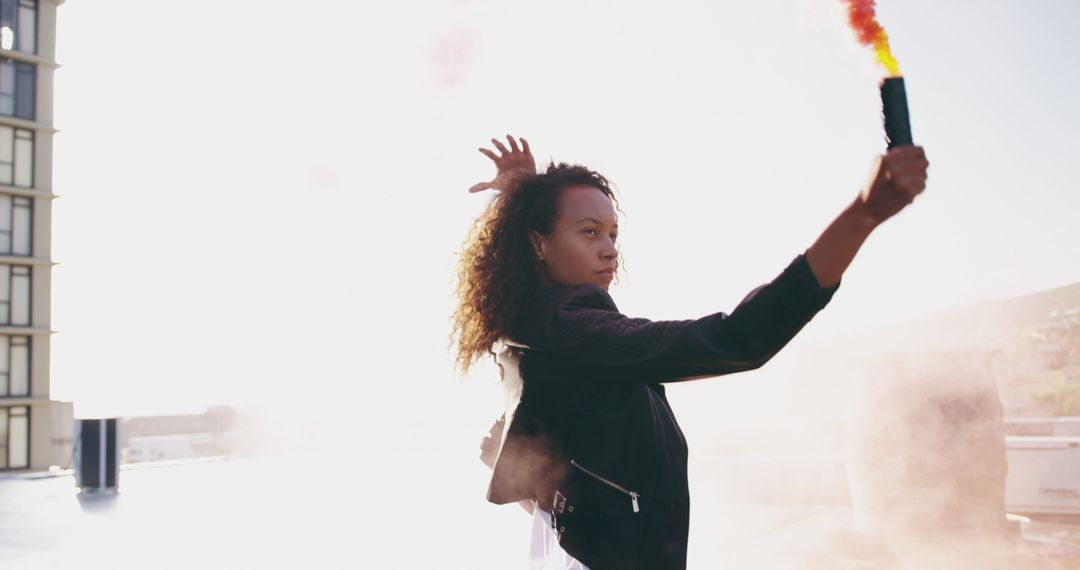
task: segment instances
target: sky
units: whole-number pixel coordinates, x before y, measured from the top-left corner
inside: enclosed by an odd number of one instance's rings
[[[471,453],[499,409],[494,367],[480,366],[464,380],[453,376],[448,348],[455,254],[490,195],[467,193],[468,186],[494,176],[494,167],[476,148],[506,134],[528,138],[541,166],[550,160],[583,163],[612,179],[618,191],[624,274],[610,291],[624,314],[656,319],[691,318],[733,308],[752,288],[773,278],[855,197],[883,143],[877,82],[882,74],[868,49],[856,43],[836,0],[623,2],[453,0],[395,3],[228,1],[202,12],[182,3],[98,0],[59,6],[55,103],[53,247],[52,398],[75,402],[76,417],[196,413],[215,403],[264,412],[284,422],[303,421],[344,438],[378,437],[404,447],[448,444]],[[928,188],[913,206],[871,235],[832,302],[788,348],[935,314],[947,308],[1053,288],[1080,280],[1080,241],[1073,235],[1080,204],[1076,186],[1080,41],[1068,26],[1080,19],[1080,4],[1063,0],[879,2],[879,14],[906,79],[915,142],[925,147],[931,165]],[[673,404],[687,425],[705,425],[718,409],[753,415],[766,396],[736,404],[766,377],[754,372],[741,379],[696,383],[672,391]]]
[[[482,501],[488,472],[476,459],[480,441],[503,402],[494,367],[481,364],[466,378],[454,377],[449,341],[455,254],[490,195],[467,193],[471,184],[494,177],[494,167],[477,149],[506,134],[528,138],[541,167],[550,160],[583,163],[613,180],[619,200],[623,273],[610,292],[624,314],[655,319],[692,318],[732,309],[749,291],[780,273],[856,195],[883,145],[878,88],[881,71],[847,26],[839,0],[617,2],[611,1],[432,0],[383,2],[229,0],[198,10],[177,1],[98,0],[65,2],[58,8],[53,203],[51,398],[75,402],[75,417],[199,413],[217,403],[259,413],[358,483],[373,472],[421,498],[390,521],[440,521],[428,508],[440,505],[471,523],[440,538],[467,550],[477,534],[491,547],[471,554],[505,561],[520,556],[530,523],[514,507],[496,508]],[[709,451],[725,444],[762,451],[814,451],[810,421],[840,423],[860,372],[807,358],[822,342],[861,335],[979,301],[1019,296],[1080,281],[1080,242],[1073,235],[1080,202],[1076,188],[1080,38],[1073,32],[1080,5],[1069,1],[881,0],[878,12],[906,80],[914,137],[931,162],[928,189],[912,206],[871,235],[830,303],[779,356],[759,371],[671,386],[667,392],[691,447],[691,488],[696,500],[692,556],[723,556],[745,521],[707,509],[725,490],[710,470]]]

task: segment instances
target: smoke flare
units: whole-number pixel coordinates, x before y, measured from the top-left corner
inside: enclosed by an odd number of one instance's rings
[[[891,52],[887,34],[876,18],[875,7],[875,0],[842,0],[847,4],[849,21],[860,42],[873,48],[879,61],[885,68],[891,77],[900,77],[899,64]]]

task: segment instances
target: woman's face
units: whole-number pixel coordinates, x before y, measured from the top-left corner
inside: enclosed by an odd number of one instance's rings
[[[558,209],[551,233],[546,236],[534,231],[532,237],[534,248],[544,267],[547,279],[554,285],[572,286],[587,283],[595,283],[606,291],[612,281],[617,264],[617,252],[615,245],[618,230],[616,214],[611,199],[598,189],[587,185],[573,185],[562,189]]]

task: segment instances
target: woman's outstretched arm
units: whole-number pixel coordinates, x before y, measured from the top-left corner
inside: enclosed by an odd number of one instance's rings
[[[775,280],[752,291],[729,315],[722,312],[689,321],[654,321],[622,315],[607,292],[595,285],[555,288],[534,307],[540,316],[522,331],[523,341],[534,349],[557,354],[571,361],[582,361],[610,371],[626,382],[667,382],[709,377],[754,369],[764,364],[794,337],[811,318],[829,302],[849,264],[872,230],[907,206],[925,187],[927,162],[921,147],[897,148],[876,160],[869,181],[854,202],[839,215],[805,253],[797,257]]]
[[[871,232],[883,222],[898,213],[909,204],[925,189],[928,164],[922,147],[896,147],[875,161],[867,184],[856,199],[831,223],[804,255],[813,273],[822,287],[828,288],[838,284],[842,276]]]

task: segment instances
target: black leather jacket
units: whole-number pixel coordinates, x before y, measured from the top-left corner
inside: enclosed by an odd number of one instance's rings
[[[487,499],[499,505],[531,497],[551,513],[562,548],[593,570],[609,568],[685,568],[689,513],[686,442],[667,400],[663,383],[715,376],[758,368],[776,354],[830,299],[838,287],[821,288],[801,254],[775,280],[754,290],[729,314],[717,313],[694,320],[658,321],[622,316],[608,293],[594,284],[544,288],[523,313],[513,339],[520,346],[510,348],[523,388],[508,412],[502,447],[495,462]]]

